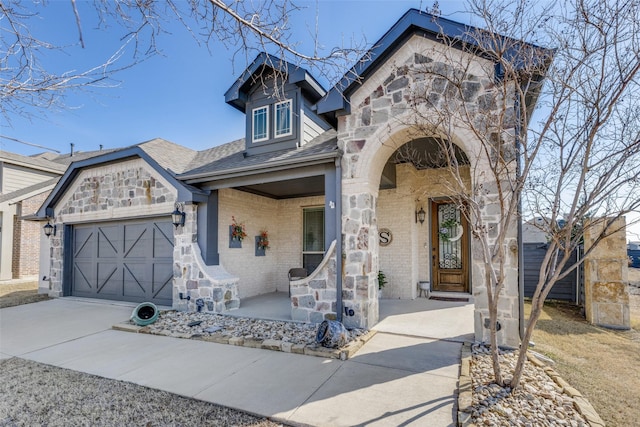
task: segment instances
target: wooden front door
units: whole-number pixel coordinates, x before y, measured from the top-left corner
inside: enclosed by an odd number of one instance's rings
[[[468,247],[469,238],[468,223],[457,204],[446,201],[432,201],[431,212],[432,270],[433,291],[469,292],[469,281],[468,266],[469,262]]]

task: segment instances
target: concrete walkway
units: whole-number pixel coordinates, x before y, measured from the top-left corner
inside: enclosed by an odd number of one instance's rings
[[[454,425],[456,391],[460,359],[460,343],[439,339],[424,338],[412,330],[403,335],[386,331],[395,328],[394,323],[403,323],[403,313],[390,315],[380,323],[381,331],[350,360],[342,361],[206,342],[116,331],[110,327],[129,318],[133,305],[98,303],[64,298],[0,310],[0,358],[18,357],[113,379],[122,380],[258,414],[288,423],[317,426],[398,425],[445,426]],[[467,304],[466,316],[471,315],[464,331],[447,331],[456,340],[472,330],[472,313]],[[455,322],[444,309],[438,322],[443,325]],[[448,312],[460,316],[462,311]]]

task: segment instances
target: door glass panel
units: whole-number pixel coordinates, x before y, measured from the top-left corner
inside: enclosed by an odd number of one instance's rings
[[[304,209],[304,237],[303,252],[324,252],[324,208],[315,208],[313,209]]]
[[[324,244],[324,208],[308,208],[303,210],[303,266],[311,274],[323,259],[325,249]]]
[[[462,236],[461,213],[456,204],[441,204],[437,205],[438,237],[438,261],[440,269],[462,269]]]

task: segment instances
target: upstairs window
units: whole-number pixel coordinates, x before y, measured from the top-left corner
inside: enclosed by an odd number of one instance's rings
[[[292,100],[287,100],[275,104],[275,137],[287,136],[292,134],[291,118],[292,112]]]
[[[269,129],[268,130],[269,116],[269,110],[268,106],[260,107],[253,110],[252,127],[252,141],[255,142],[263,141],[268,139]]]

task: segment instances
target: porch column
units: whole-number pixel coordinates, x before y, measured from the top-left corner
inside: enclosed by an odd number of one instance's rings
[[[336,191],[336,180],[335,169],[332,167],[328,167],[324,174],[325,200],[324,210],[325,212],[325,222],[324,247],[328,249],[333,241],[336,240],[338,227],[337,226],[337,220],[335,215],[337,202]]]
[[[207,204],[198,204],[198,214],[197,218],[198,224],[198,243],[206,265],[219,265],[218,234],[218,218],[219,220],[218,209],[219,205],[218,190],[212,190],[208,197]]]
[[[348,327],[357,327],[366,328],[375,325],[378,321],[377,276],[378,263],[377,238],[378,233],[375,218],[376,197],[371,191],[354,192],[355,188],[344,186],[343,191],[342,206],[343,214],[342,229],[344,236],[344,267],[342,291],[343,306],[348,310],[348,314],[343,317],[343,323]]]

